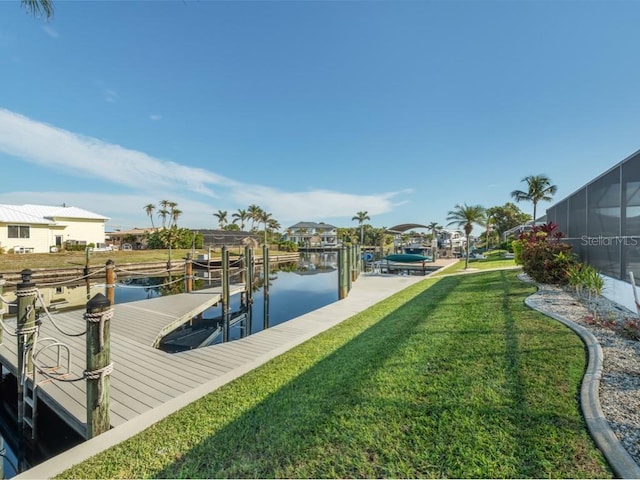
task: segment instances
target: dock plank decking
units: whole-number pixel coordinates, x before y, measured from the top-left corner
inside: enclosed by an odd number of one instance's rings
[[[114,305],[114,315],[110,322],[111,360],[114,365],[114,371],[110,377],[110,393],[111,425],[117,426],[200,385],[213,375],[219,375],[228,371],[232,367],[230,359],[190,358],[176,354],[168,354],[155,348],[162,336],[220,302],[222,294],[221,286],[193,292]],[[82,436],[86,436],[86,381],[66,382],[48,380],[45,376],[39,375],[38,397],[55,411]],[[86,336],[65,336],[45,317],[40,329],[39,346],[45,346],[45,338],[53,338],[67,345],[71,353],[68,380],[81,377],[86,367]],[[64,333],[77,334],[85,330],[84,309],[53,314],[55,322]],[[5,332],[0,350],[0,361],[13,375],[17,376],[17,339]],[[38,354],[38,365],[54,366],[57,361],[57,349],[45,349]],[[244,284],[230,285],[230,296],[244,291]],[[9,331],[15,330],[16,320],[12,318],[4,321]],[[63,351],[62,364],[66,366],[66,355]]]
[[[296,318],[241,339],[178,353],[167,353],[152,347],[159,331],[166,326],[169,317],[168,312],[180,314],[176,304],[189,296],[188,302],[199,300],[204,305],[211,301],[204,292],[169,296],[116,305],[111,325],[111,360],[115,367],[110,376],[110,420],[114,431],[122,431],[119,426],[132,430],[134,422],[137,428],[164,412],[189,402],[322,332],[383,299],[423,278],[407,276],[361,275],[348,297]],[[57,412],[64,420],[86,438],[86,381],[72,383],[48,382],[38,388],[38,396]],[[80,377],[85,367],[85,337],[64,337],[74,353],[70,377]],[[16,374],[16,339],[5,334],[4,342],[0,347],[0,361]],[[58,313],[55,318],[62,328],[77,331],[83,328],[82,312]],[[47,320],[41,327],[41,337],[63,338]],[[195,306],[186,304],[183,310],[191,315]],[[15,318],[5,322],[10,329],[15,327]],[[154,310],[155,306],[163,309],[162,315]]]

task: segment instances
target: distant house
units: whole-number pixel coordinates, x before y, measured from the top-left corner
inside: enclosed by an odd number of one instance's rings
[[[147,248],[147,235],[161,229],[162,228],[135,228],[128,230],[120,230],[108,232],[108,243],[117,249],[121,249],[123,245],[131,245],[131,249],[139,250]]]
[[[7,251],[18,253],[43,253],[50,252],[53,248],[62,249],[68,246],[101,245],[105,244],[105,223],[109,218],[80,208],[65,206],[21,205],[8,205],[0,204],[0,247]]]
[[[334,247],[338,245],[337,227],[323,222],[318,223],[312,222],[298,222],[287,229],[285,236],[286,239],[294,242],[300,245],[310,247]]]
[[[237,247],[250,246],[257,247],[260,243],[259,238],[256,234],[238,230],[201,229],[191,231],[201,234],[203,239],[203,246],[214,247],[230,246]]]

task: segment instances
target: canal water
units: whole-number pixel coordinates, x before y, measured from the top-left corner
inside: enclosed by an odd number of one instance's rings
[[[338,300],[337,252],[302,253],[299,262],[272,267],[266,278],[262,274],[256,285],[249,311],[240,304],[240,295],[232,296],[230,310],[232,317],[241,319],[231,323],[228,340],[233,340],[292,319]],[[0,473],[0,478],[9,478],[81,442],[81,438],[46,408],[39,407],[39,437],[37,445],[30,445],[21,440],[17,430],[15,397],[16,393],[15,378],[4,372],[0,386],[3,402],[0,411],[0,453],[3,457],[3,469]],[[184,283],[179,281],[169,284],[166,277],[132,277],[119,279],[115,292],[115,303],[123,303],[181,292]],[[220,326],[220,307],[213,307],[203,314],[204,321],[184,328],[177,336],[179,341],[164,346],[164,350],[170,352],[198,347],[203,337],[209,338],[211,332]],[[104,293],[104,285],[78,286],[81,304],[97,293]],[[196,288],[206,288],[216,285],[216,280],[201,279],[196,281]],[[223,341],[221,334],[207,344],[214,344]],[[58,300],[58,309],[71,307]],[[65,290],[67,300],[74,296]],[[268,286],[264,288],[264,281],[268,281]],[[194,342],[189,342],[189,338],[196,338]],[[44,291],[42,297],[49,298]]]

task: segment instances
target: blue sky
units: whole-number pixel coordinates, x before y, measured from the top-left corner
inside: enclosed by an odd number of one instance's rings
[[[151,226],[143,206],[165,199],[177,202],[183,212],[178,225],[193,228],[217,227],[216,211],[235,212],[256,203],[286,227],[300,221],[322,221],[339,226],[355,226],[352,216],[366,210],[376,228],[403,223],[446,223],[446,215],[458,202],[489,207],[506,203],[525,175],[547,174],[558,187],[558,201],[640,148],[640,1],[193,1],[57,1],[54,18],[49,22],[28,16],[18,0],[0,1],[0,203],[68,204],[109,216],[108,230]],[[530,203],[518,205],[531,214]]]

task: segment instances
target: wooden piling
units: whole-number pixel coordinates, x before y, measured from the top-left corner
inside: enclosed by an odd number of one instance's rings
[[[229,283],[230,279],[229,270],[229,253],[226,245],[221,248],[222,284],[222,307],[221,305],[223,324],[223,342],[229,341],[229,330],[230,294]]]
[[[85,317],[87,330],[86,337],[86,369],[85,373],[86,383],[87,417],[87,438],[92,438],[110,429],[109,397],[110,393],[110,374],[113,368],[110,359],[110,321],[113,311],[110,301],[102,294],[98,293],[87,303]]]
[[[343,299],[347,297],[347,288],[346,275],[348,275],[348,271],[346,267],[346,247],[342,246],[338,252],[338,293],[339,299]]]
[[[254,255],[253,248],[248,245],[245,249],[245,260],[247,272],[245,287],[247,305],[251,305],[253,302],[253,291],[255,270],[254,261]]]
[[[106,274],[105,289],[105,294],[111,305],[115,305],[115,262],[110,259],[106,262],[105,269]]]
[[[263,247],[263,298],[264,302],[263,315],[263,329],[269,329],[269,304],[270,300],[269,295],[269,248],[266,243]]]
[[[191,254],[187,253],[185,261],[185,289],[187,293],[191,293],[193,286],[193,264]]]
[[[18,400],[18,425],[24,426],[25,410],[25,385],[29,372],[33,370],[33,346],[37,329],[36,325],[35,306],[37,295],[37,289],[35,284],[31,282],[32,270],[26,269],[21,271],[22,282],[18,284],[16,288],[17,304],[17,326],[16,330],[17,336],[18,378],[17,386]]]

